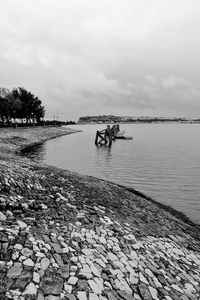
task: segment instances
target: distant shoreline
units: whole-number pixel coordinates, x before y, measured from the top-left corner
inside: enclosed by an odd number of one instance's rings
[[[117,124],[115,123],[122,124],[166,124],[170,123],[187,124],[200,124],[200,121],[141,121],[125,122],[112,122],[106,121],[108,122],[95,122],[81,123],[73,124],[76,125],[91,125],[106,124],[104,125],[109,124]]]

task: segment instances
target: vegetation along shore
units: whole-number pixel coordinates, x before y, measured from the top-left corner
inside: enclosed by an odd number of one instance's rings
[[[140,193],[132,189],[92,177],[86,176],[49,166],[36,163],[21,155],[21,150],[34,144],[59,136],[71,133],[76,131],[61,127],[43,127],[15,128],[8,128],[0,129],[0,294],[0,300],[10,299],[21,300],[27,299],[48,300],[76,300],[132,300],[137,299],[194,300],[200,298],[200,226],[193,223],[185,216],[169,207],[156,202]]]

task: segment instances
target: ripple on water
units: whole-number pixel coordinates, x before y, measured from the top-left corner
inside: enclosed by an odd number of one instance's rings
[[[114,142],[112,148],[104,147],[96,147],[94,144],[94,137],[97,129],[102,130],[106,125],[101,125],[77,126],[84,131],[82,132],[49,141],[35,149],[30,154],[36,160],[62,168],[97,177],[107,180],[130,186],[152,197],[156,200],[171,206],[183,212],[195,221],[200,223],[200,186],[199,182],[200,174],[200,163],[199,156],[200,152],[199,125],[195,124],[124,124],[120,127],[127,132],[127,135],[132,135],[134,140],[126,141],[118,140]]]

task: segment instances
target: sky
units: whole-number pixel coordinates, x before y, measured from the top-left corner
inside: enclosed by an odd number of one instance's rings
[[[129,116],[200,117],[200,0],[194,0],[33,0],[0,0],[0,87],[12,88],[22,86],[40,98],[46,109],[46,118],[52,119],[54,115],[60,120],[78,120],[79,116],[106,114]]]

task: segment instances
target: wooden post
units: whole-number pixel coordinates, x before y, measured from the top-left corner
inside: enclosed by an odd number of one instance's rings
[[[119,124],[118,124],[113,125],[111,129],[110,125],[107,125],[107,128],[103,130],[99,131],[96,132],[95,143],[95,145],[102,144],[106,145],[108,142],[109,147],[113,146],[112,145],[112,140],[114,140],[116,135],[119,131]]]
[[[112,134],[111,130],[110,125],[107,125],[107,134],[109,145],[110,148],[112,145]]]
[[[95,141],[95,145],[99,144],[98,143],[99,131],[97,131],[96,134]]]

